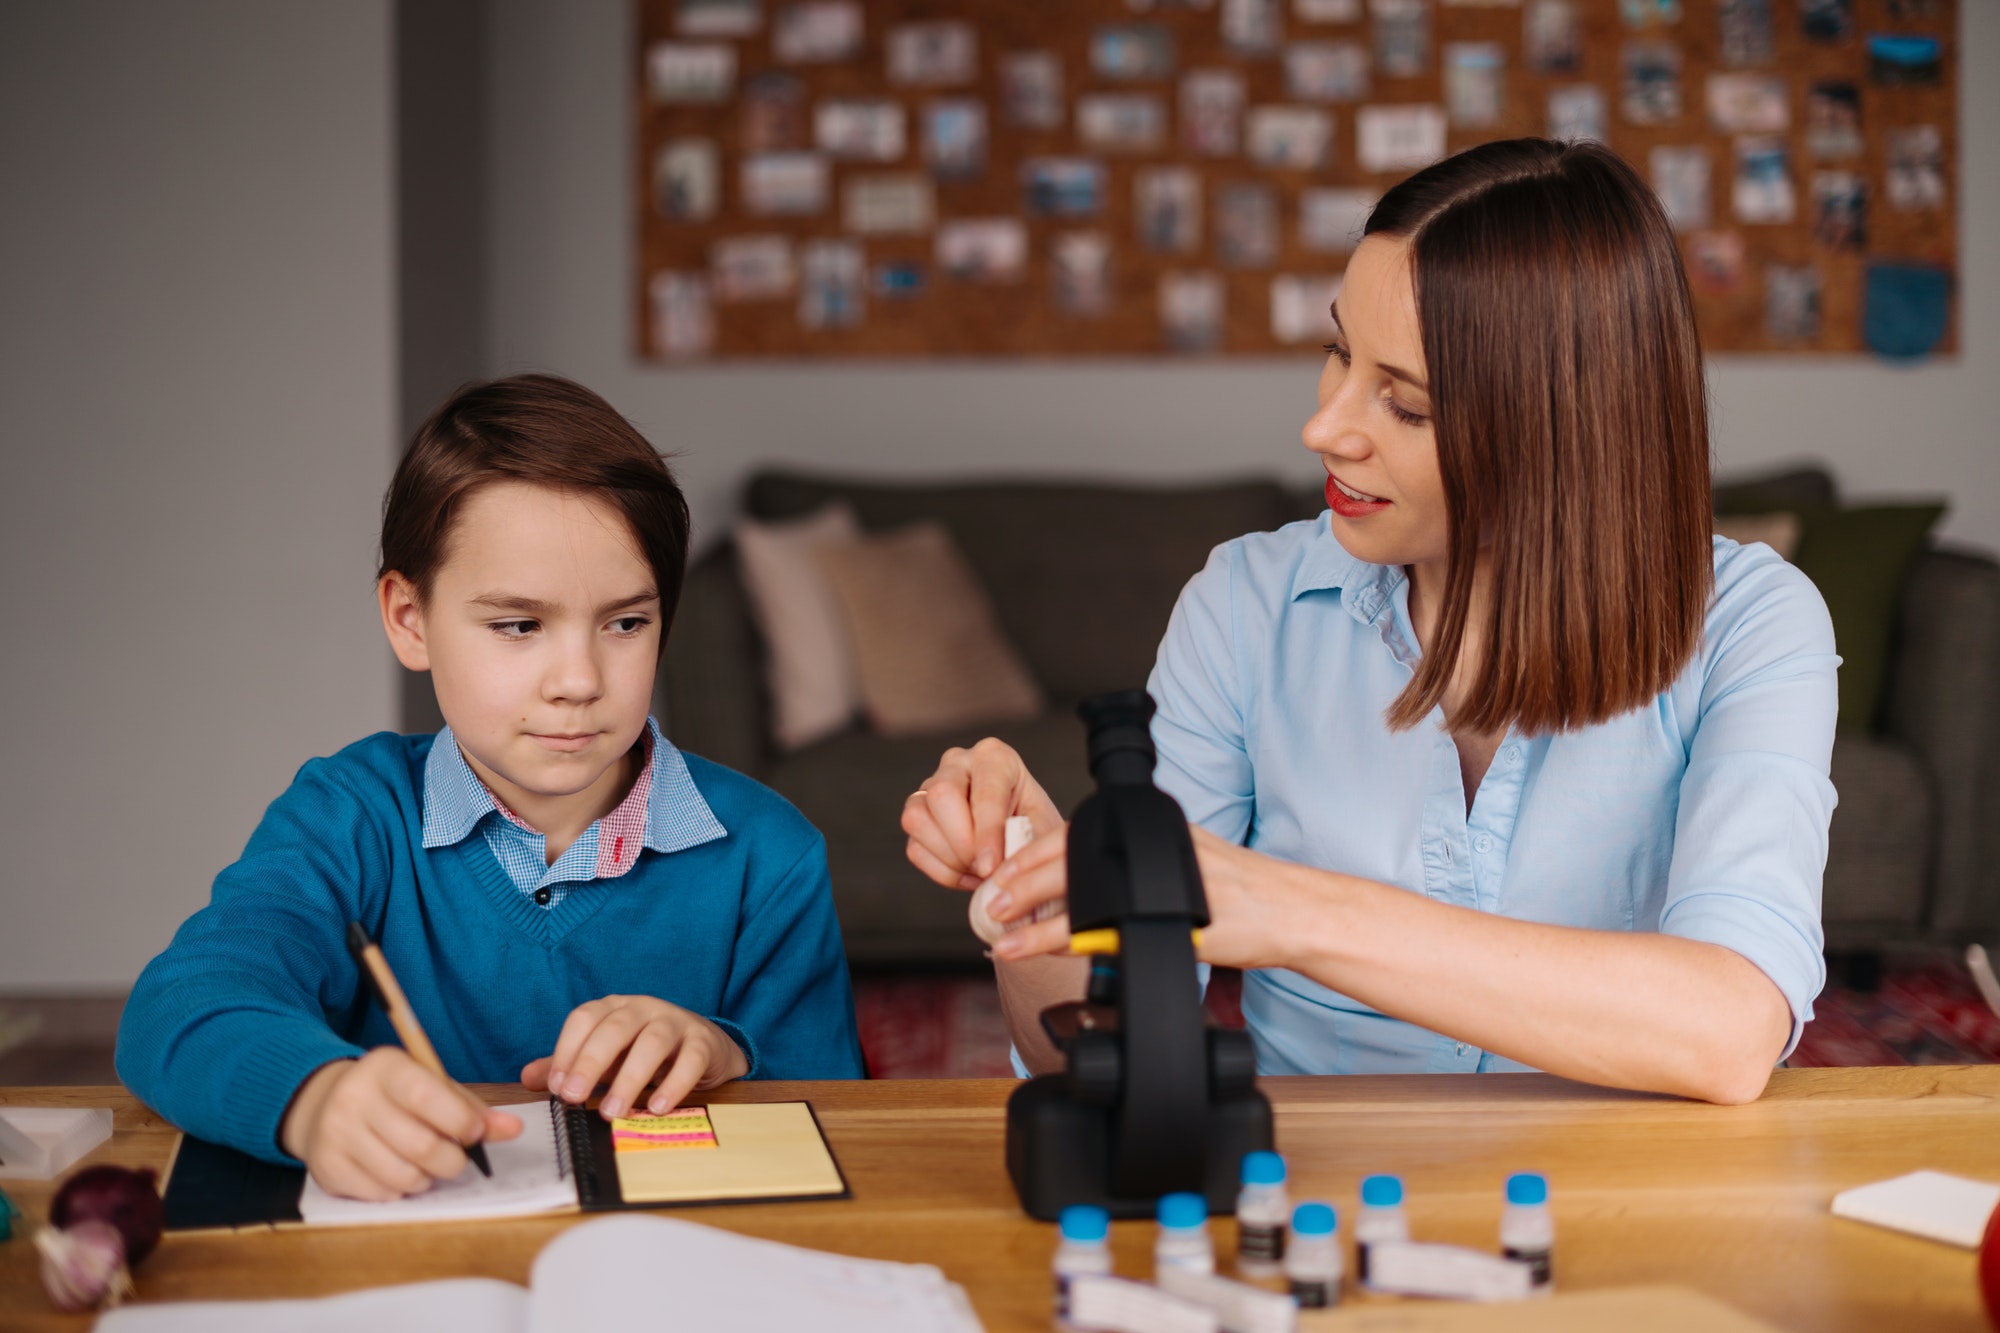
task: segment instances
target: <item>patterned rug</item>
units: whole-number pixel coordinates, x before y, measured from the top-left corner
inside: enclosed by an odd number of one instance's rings
[[[1985,1005],[1962,961],[1954,955],[1923,955],[1889,962],[1876,989],[1860,990],[1831,983],[1815,1002],[1816,1014],[1789,1062],[1793,1067],[2000,1063],[2000,1019]],[[856,974],[855,993],[860,1032],[870,1074],[876,1078],[991,1077],[1008,1075],[1008,1035],[990,974],[904,974],[886,972]],[[1241,1026],[1239,974],[1218,968],[1209,990],[1208,1009],[1227,1026]]]

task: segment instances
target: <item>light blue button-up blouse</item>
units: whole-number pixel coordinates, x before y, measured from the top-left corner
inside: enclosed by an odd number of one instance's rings
[[[1383,718],[1419,660],[1402,569],[1365,564],[1341,548],[1326,515],[1222,544],[1179,597],[1152,676],[1159,781],[1205,829],[1277,858],[1369,878],[1444,902],[1530,921],[1606,930],[1657,931],[1721,945],[1746,957],[1778,985],[1794,1017],[1790,1053],[1824,979],[1819,899],[1835,793],[1828,776],[1836,710],[1836,658],[1831,623],[1815,587],[1767,548],[1714,539],[1715,588],[1699,650],[1678,679],[1649,705],[1596,726],[1554,736],[1507,733],[1467,812],[1458,756],[1439,710],[1411,730],[1392,733]],[[1517,1071],[1527,1066],[1387,1016],[1290,970],[1247,973],[1242,1001],[1263,1074]]]

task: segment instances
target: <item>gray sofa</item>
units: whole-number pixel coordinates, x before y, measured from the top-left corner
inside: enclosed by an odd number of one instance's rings
[[[1004,627],[1051,698],[1051,711],[1034,721],[922,738],[888,738],[857,729],[789,755],[776,754],[768,741],[761,647],[728,543],[709,550],[691,569],[661,675],[661,712],[676,744],[758,778],[790,798],[825,833],[847,951],[858,964],[974,961],[980,949],[964,923],[965,896],[932,886],[906,863],[897,818],[903,799],[932,770],[943,747],[971,742],[988,730],[1015,745],[1064,809],[1089,790],[1074,702],[1091,693],[1143,684],[1178,591],[1219,541],[1319,513],[1320,497],[1259,480],[1173,490],[999,483],[924,487],[863,484],[772,471],[751,480],[745,512],[765,520],[799,516],[836,497],[849,501],[868,530],[931,517],[948,527],[990,592]],[[2000,935],[2000,567],[1982,557],[1936,549],[1923,557],[1908,582],[1882,733],[1837,740],[1832,777],[1840,793],[1824,886],[1829,948],[1866,949],[1904,941],[1947,941]],[[1802,473],[1761,483],[1785,486],[1832,501],[1832,482],[1822,473]]]

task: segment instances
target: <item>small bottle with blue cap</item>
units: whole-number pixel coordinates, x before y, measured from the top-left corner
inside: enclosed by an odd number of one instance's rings
[[[1206,1199],[1199,1193],[1178,1192],[1161,1196],[1157,1206],[1159,1228],[1155,1246],[1155,1270],[1179,1268],[1206,1276],[1214,1274],[1214,1252],[1208,1228]]]
[[[1283,1158],[1273,1151],[1255,1151],[1244,1155],[1241,1170],[1241,1188],[1237,1203],[1238,1247],[1236,1270],[1244,1277],[1269,1277],[1280,1273],[1286,1245],[1286,1226],[1291,1211],[1286,1188],[1286,1168]]]
[[[1500,1242],[1503,1256],[1527,1265],[1531,1269],[1533,1286],[1537,1294],[1546,1294],[1552,1290],[1552,1250],[1554,1229],[1546,1179],[1542,1174],[1525,1172],[1512,1174],[1506,1182],[1505,1201],[1500,1230]]]
[[[1292,1213],[1290,1241],[1284,1258],[1283,1269],[1292,1295],[1301,1309],[1325,1308],[1337,1304],[1340,1297],[1342,1262],[1335,1208],[1320,1202],[1305,1202]]]
[[[1077,1275],[1110,1275],[1114,1269],[1108,1243],[1109,1217],[1105,1208],[1089,1205],[1071,1205],[1062,1210],[1058,1222],[1060,1238],[1053,1260],[1055,1321],[1058,1328],[1068,1329],[1070,1282]]]
[[[1364,1285],[1369,1279],[1369,1246],[1379,1242],[1401,1242],[1410,1240],[1408,1221],[1404,1208],[1403,1185],[1398,1175],[1378,1174],[1364,1178],[1361,1185],[1361,1206],[1355,1221],[1354,1231],[1357,1250],[1357,1277]]]

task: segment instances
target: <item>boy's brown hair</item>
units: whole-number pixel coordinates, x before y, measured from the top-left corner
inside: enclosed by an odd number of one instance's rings
[[[519,481],[598,498],[622,513],[655,577],[664,647],[685,576],[690,520],[685,499],[661,455],[603,398],[573,381],[549,374],[522,374],[460,387],[418,430],[396,471],[384,500],[378,577],[397,572],[414,586],[419,603],[424,601],[445,558],[457,512],[467,497],[482,485],[499,481]]]
[[[1448,520],[1450,556],[1435,642],[1387,716],[1392,727],[1412,727],[1443,701],[1467,636],[1475,565],[1482,549],[1491,552],[1493,596],[1477,675],[1455,727],[1494,732],[1512,724],[1533,735],[1591,725],[1638,707],[1668,688],[1696,650],[1712,585],[1710,462],[1702,352],[1674,233],[1654,193],[1624,161],[1598,143],[1521,139],[1476,146],[1413,175],[1382,197],[1364,231],[1408,240]]]

